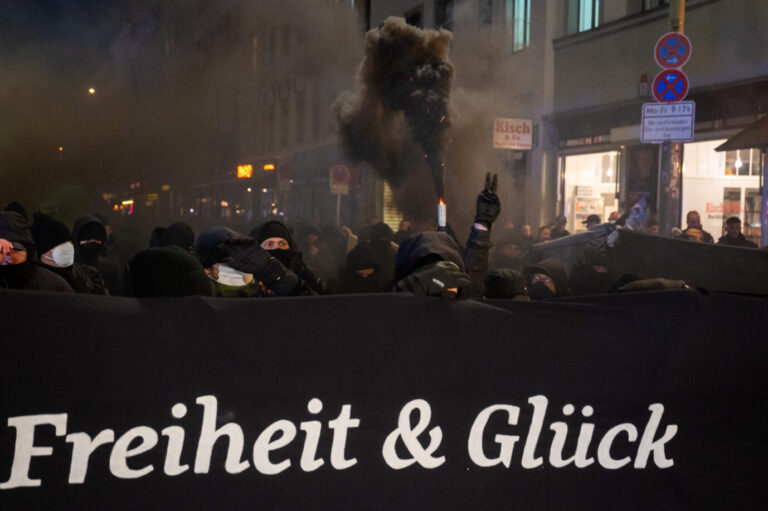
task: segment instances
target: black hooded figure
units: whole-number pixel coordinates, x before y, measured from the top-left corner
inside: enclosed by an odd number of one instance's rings
[[[337,292],[346,293],[378,293],[391,291],[394,284],[394,268],[391,261],[388,267],[382,267],[382,262],[373,248],[370,241],[361,241],[348,253],[346,265],[339,272]]]
[[[278,221],[272,220],[260,225],[250,231],[250,237],[256,240],[257,244],[261,246],[273,257],[301,278],[312,291],[317,294],[329,294],[330,292],[326,286],[312,269],[304,263],[301,252],[298,251],[290,231],[284,224]],[[286,248],[268,248],[264,246],[264,242],[272,238],[280,238],[286,241],[289,246]]]
[[[2,211],[0,215],[0,239],[5,240],[2,251],[0,251],[0,289],[16,289],[63,292],[73,292],[71,286],[60,276],[40,266],[36,257],[36,245],[24,218],[16,212]],[[25,257],[23,262],[12,262],[13,254],[4,252],[6,244],[11,244],[11,250]]]
[[[107,231],[103,224],[95,215],[84,215],[75,221],[74,228],[72,233],[75,250],[75,262],[95,267],[99,271],[106,284],[110,295],[124,296],[124,271],[120,264],[101,255],[103,249],[107,239]]]
[[[72,244],[72,238],[69,230],[66,225],[47,215],[38,212],[33,214],[34,222],[31,232],[36,244],[39,262],[44,268],[53,272],[65,279],[72,288],[78,293],[105,295],[108,294],[106,285],[97,269],[91,266],[74,262],[70,259],[67,264],[58,262],[47,255],[49,251],[68,242]],[[56,257],[54,249],[53,257]]]
[[[248,297],[267,296],[294,296],[315,294],[307,283],[265,250],[253,238],[244,236],[224,226],[213,226],[205,229],[198,235],[195,246],[195,252],[206,273],[217,282],[215,295]],[[232,284],[226,285],[222,284],[220,274],[222,266],[237,270],[245,280],[236,286]]]
[[[570,295],[570,291],[567,286],[568,281],[566,272],[560,260],[556,258],[547,258],[527,267],[523,271],[529,290],[529,295],[532,300],[545,300],[557,298]]]
[[[420,296],[439,296],[450,298],[470,296],[473,292],[471,278],[464,272],[465,268],[458,243],[446,232],[431,231],[415,234],[405,239],[398,249],[395,264],[396,291],[409,291]]]

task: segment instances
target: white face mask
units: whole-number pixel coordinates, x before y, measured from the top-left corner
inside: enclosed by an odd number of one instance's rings
[[[224,264],[220,264],[218,267],[218,277],[216,281],[226,286],[239,287],[247,285],[253,281],[253,275],[251,274],[241,272]]]
[[[71,266],[73,264],[75,252],[73,242],[66,242],[55,247],[50,251],[52,256],[43,255],[42,257],[53,261],[57,266],[62,268]]]

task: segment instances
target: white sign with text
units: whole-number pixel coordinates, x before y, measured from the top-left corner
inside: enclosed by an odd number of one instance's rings
[[[694,140],[695,106],[695,101],[682,101],[673,103],[645,103],[642,108],[641,141],[645,143],[661,143],[666,141],[675,142],[689,142]]]

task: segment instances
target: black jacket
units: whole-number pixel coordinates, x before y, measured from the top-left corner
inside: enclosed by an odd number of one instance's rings
[[[58,292],[74,292],[71,286],[61,277],[50,271],[43,268],[35,261],[27,261],[27,262],[15,265],[0,266],[0,288]]]

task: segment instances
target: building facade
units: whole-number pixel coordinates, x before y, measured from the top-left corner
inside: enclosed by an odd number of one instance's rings
[[[494,65],[506,68],[518,78],[502,85],[503,98],[493,115],[482,121],[490,127],[494,117],[530,118],[535,128],[533,149],[524,152],[510,151],[506,157],[514,163],[506,170],[519,175],[506,183],[525,181],[524,208],[513,220],[543,226],[559,214],[566,215],[570,232],[584,230],[583,220],[592,213],[606,220],[612,211],[625,211],[642,199],[652,217],[658,210],[659,145],[640,143],[641,104],[653,101],[649,85],[660,70],[652,53],[657,40],[670,30],[667,0],[508,0],[422,1],[394,0],[371,2],[372,25],[394,14],[427,28],[449,27],[456,35],[452,52],[459,55],[467,38],[461,34],[487,32],[489,37],[506,37],[507,45],[503,58],[494,60]],[[682,167],[681,215],[690,210],[700,211],[704,228],[719,237],[728,216],[740,216],[747,237],[758,240],[761,155],[757,150],[719,153],[713,149],[741,128],[768,112],[768,34],[759,27],[768,14],[768,3],[760,0],[687,0],[684,31],[692,41],[692,57],[684,68],[691,84],[687,99],[696,102],[695,140],[674,146],[675,163]],[[519,195],[508,189],[507,193],[519,206]],[[457,61],[457,81],[460,86],[462,69]]]

